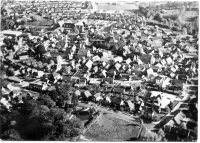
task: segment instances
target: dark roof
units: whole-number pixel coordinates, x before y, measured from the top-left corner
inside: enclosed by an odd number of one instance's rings
[[[80,49],[78,52],[78,55],[81,56],[86,56],[87,55],[87,51],[89,50]]]
[[[124,88],[114,88],[115,92],[119,93],[123,93],[124,92]]]
[[[140,57],[141,61],[147,64],[148,63],[150,63],[151,57],[151,55],[145,54],[144,55]]]

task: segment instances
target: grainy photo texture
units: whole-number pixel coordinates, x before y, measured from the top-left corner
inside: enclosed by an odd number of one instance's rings
[[[167,141],[197,141],[198,127],[198,59],[199,35],[199,1],[157,1],[107,0],[1,0],[0,63],[0,83],[1,87],[0,102],[0,139],[4,141],[120,141],[160,142]]]

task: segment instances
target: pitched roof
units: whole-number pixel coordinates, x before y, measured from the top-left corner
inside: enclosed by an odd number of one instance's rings
[[[84,93],[87,98],[91,96],[91,94],[87,89]]]
[[[103,28],[103,32],[107,32],[107,33],[111,31],[112,30],[112,26],[108,26]]]

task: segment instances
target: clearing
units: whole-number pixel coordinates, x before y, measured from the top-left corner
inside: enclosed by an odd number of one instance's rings
[[[100,117],[99,117],[98,121],[92,125],[90,129],[84,134],[85,138],[86,138],[92,141],[128,141],[132,138],[134,138],[136,137],[138,133],[140,128],[139,127],[134,125],[135,124],[130,124],[130,123],[120,119],[115,118],[108,114],[104,114]]]
[[[103,9],[107,11],[114,10],[114,11],[127,10],[138,10],[139,8],[136,4],[132,3],[134,4],[129,4],[123,3],[125,4],[115,4],[117,5],[109,4],[96,4],[97,10],[102,10]]]

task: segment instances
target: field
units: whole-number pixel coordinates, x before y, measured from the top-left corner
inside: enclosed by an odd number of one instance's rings
[[[138,6],[137,6],[134,4],[127,4],[123,3],[125,4],[115,4],[117,5],[109,4],[96,4],[97,10],[102,10],[103,9],[108,11],[115,10],[113,11],[127,10],[138,10]]]
[[[110,115],[106,114],[103,114],[96,123],[92,125],[90,129],[84,134],[85,138],[86,138],[92,141],[127,141],[137,136],[139,129],[139,127],[137,127],[130,123],[120,119],[115,118]]]
[[[181,17],[181,20],[183,23],[191,21],[191,18],[198,16],[198,11],[191,10],[190,12],[189,10],[184,12],[183,13]],[[179,15],[180,14],[180,10],[176,9],[177,10],[168,10],[164,15],[163,13],[163,17],[169,17],[175,15]]]

